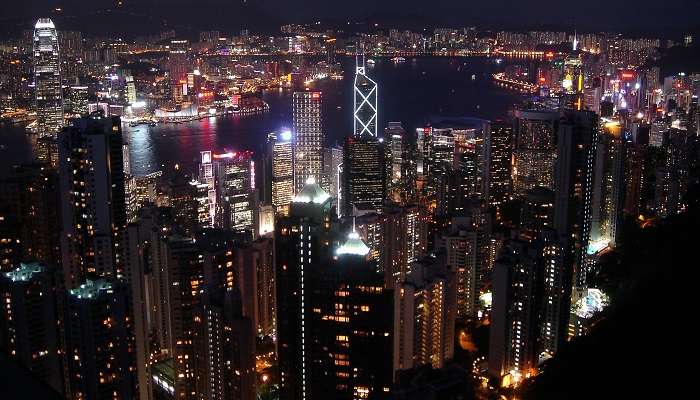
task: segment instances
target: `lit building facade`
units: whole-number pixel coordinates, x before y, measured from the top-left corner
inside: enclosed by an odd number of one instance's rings
[[[108,398],[134,398],[136,391],[134,349],[131,331],[131,321],[128,317],[128,303],[126,290],[121,286],[103,278],[88,281],[69,291],[66,307],[66,357],[68,368],[69,397],[93,400]]]
[[[315,378],[312,374],[314,340],[308,328],[313,314],[313,280],[319,277],[319,268],[328,268],[328,262],[332,257],[333,248],[331,226],[331,201],[329,195],[310,177],[308,182],[296,196],[290,207],[290,215],[278,221],[275,232],[277,308],[277,341],[279,372],[280,400],[300,400],[311,398],[311,387]]]
[[[515,162],[513,171],[514,189],[517,193],[522,194],[527,190],[537,186],[554,189],[554,165],[556,157],[556,134],[560,115],[556,112],[532,111],[520,111],[516,113],[514,158]]]
[[[326,186],[326,180],[323,173],[323,148],[325,137],[323,132],[321,106],[322,96],[321,92],[295,92],[293,96],[293,123],[294,129],[293,133],[294,165],[294,194],[299,193],[303,188],[308,178],[312,177],[318,181],[322,186]]]
[[[63,97],[60,64],[59,42],[57,30],[52,20],[47,18],[42,18],[37,21],[34,29],[33,42],[35,102],[37,114],[36,129],[40,137],[54,137],[60,131],[64,124],[63,113]]]
[[[560,123],[557,138],[557,155],[554,228],[561,237],[567,237],[565,263],[573,268],[575,275],[575,284],[577,288],[585,288],[588,282],[589,266],[586,261],[586,253],[590,238],[592,210],[594,170],[598,132],[598,118],[595,113],[588,111],[566,111]]]
[[[74,288],[88,277],[100,276],[121,279],[123,275],[124,262],[122,253],[121,244],[127,221],[125,177],[124,168],[121,122],[118,117],[107,118],[94,114],[89,117],[73,120],[72,125],[58,135],[59,157],[59,173],[62,223],[61,238],[61,246],[63,273],[66,288]]]
[[[384,144],[375,137],[366,134],[361,137],[347,137],[343,149],[342,201],[343,209],[343,215],[354,215],[356,210],[362,210],[381,211],[383,203],[386,197],[386,178]]]
[[[377,138],[378,110],[378,87],[377,83],[367,76],[364,61],[364,56],[362,56],[362,64],[356,66],[355,76],[353,88],[353,100],[354,104],[353,121],[353,136],[358,138],[367,135]]]
[[[60,331],[61,319],[58,314],[58,290],[54,277],[55,271],[46,265],[38,263],[22,263],[10,271],[0,274],[0,300],[2,304],[0,311],[0,344],[10,357],[29,370],[43,382],[50,386],[59,393],[64,392]]]
[[[271,194],[271,202],[276,215],[287,215],[289,211],[289,207],[294,195],[294,173],[293,158],[292,135],[290,131],[284,131],[280,133],[272,133],[268,135],[268,155],[271,155],[271,172],[270,176]]]
[[[490,204],[496,206],[500,205],[508,199],[512,190],[512,150],[513,128],[511,123],[505,122],[492,122],[485,136],[484,140],[485,162],[483,183],[484,199]]]
[[[436,369],[442,368],[454,357],[455,322],[457,311],[457,284],[455,274],[445,262],[444,254],[440,254],[436,257],[431,256],[423,258],[414,263],[405,281],[400,284],[395,291],[394,316],[394,371],[400,371],[427,365]]]
[[[217,198],[217,212],[220,226],[240,233],[247,232],[252,234],[254,225],[255,191],[255,168],[251,152],[232,152],[221,154],[216,154],[212,156],[214,160]]]

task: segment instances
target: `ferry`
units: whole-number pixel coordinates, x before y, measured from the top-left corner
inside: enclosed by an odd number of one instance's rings
[[[406,61],[407,60],[403,57],[393,57],[391,60],[395,63],[402,63]]]
[[[377,63],[376,62],[375,60],[370,58],[366,62],[368,65],[373,66]]]

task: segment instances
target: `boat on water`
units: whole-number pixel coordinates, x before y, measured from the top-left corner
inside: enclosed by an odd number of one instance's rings
[[[407,60],[403,57],[393,57],[391,60],[395,63],[402,63],[406,61]]]
[[[373,66],[377,63],[376,62],[375,60],[370,58],[366,62],[368,65]]]

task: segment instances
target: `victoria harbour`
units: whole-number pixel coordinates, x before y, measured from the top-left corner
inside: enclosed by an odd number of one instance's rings
[[[519,96],[514,92],[494,86],[490,74],[503,69],[493,58],[479,57],[432,58],[410,58],[399,64],[387,58],[378,58],[374,66],[368,68],[369,73],[381,80],[382,86],[379,92],[379,127],[390,121],[401,122],[408,131],[427,124],[431,116],[494,119],[505,118]],[[238,116],[212,117],[185,123],[164,123],[153,126],[144,125],[133,127],[123,124],[124,132],[129,144],[132,173],[138,177],[171,167],[177,164],[192,173],[200,158],[200,151],[224,152],[250,150],[257,154],[262,151],[269,132],[292,129],[292,91],[285,89],[263,91],[262,98],[271,106],[268,112]],[[309,88],[322,90],[324,98],[322,118],[328,144],[340,143],[352,128],[352,90],[354,58],[346,58],[343,65],[346,72],[342,81],[327,79],[313,83]],[[1,165],[24,162],[31,156],[30,137],[22,126],[0,125]]]

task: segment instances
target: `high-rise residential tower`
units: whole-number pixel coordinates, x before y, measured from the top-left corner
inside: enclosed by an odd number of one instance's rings
[[[55,283],[55,272],[49,265],[38,263],[21,263],[11,271],[0,274],[0,300],[3,304],[0,308],[0,346],[8,353],[10,357],[29,370],[42,381],[61,394],[64,388],[61,357],[60,325],[64,320],[58,316],[58,295],[60,291]]]
[[[585,288],[588,280],[588,267],[586,263],[586,253],[590,238],[591,230],[591,223],[594,169],[598,131],[598,118],[595,113],[588,111],[578,111],[568,110],[563,117],[559,126],[557,137],[557,157],[555,177],[555,201],[554,228],[560,236],[568,238],[564,257],[565,263],[568,267],[573,268],[575,275],[575,286],[579,288]]]
[[[63,271],[66,288],[74,288],[88,277],[102,276],[120,279],[123,275],[123,252],[121,243],[127,222],[125,195],[125,179],[123,159],[123,142],[120,118],[106,118],[97,113],[92,116],[74,120],[71,126],[59,134],[58,143],[60,160],[59,165],[59,172],[62,226],[61,237],[61,248]]]
[[[133,339],[131,333],[132,320],[128,316],[128,303],[126,289],[122,286],[107,279],[101,278],[96,280],[88,280],[69,292],[66,303],[66,358],[68,365],[68,380],[70,391],[69,398],[92,400],[111,398],[134,398],[136,389]]]
[[[513,173],[514,188],[517,193],[522,194],[527,190],[537,186],[542,186],[550,189],[554,189],[554,164],[556,157],[556,134],[559,121],[559,113],[550,111],[519,111],[516,115],[514,157],[515,161]]]

